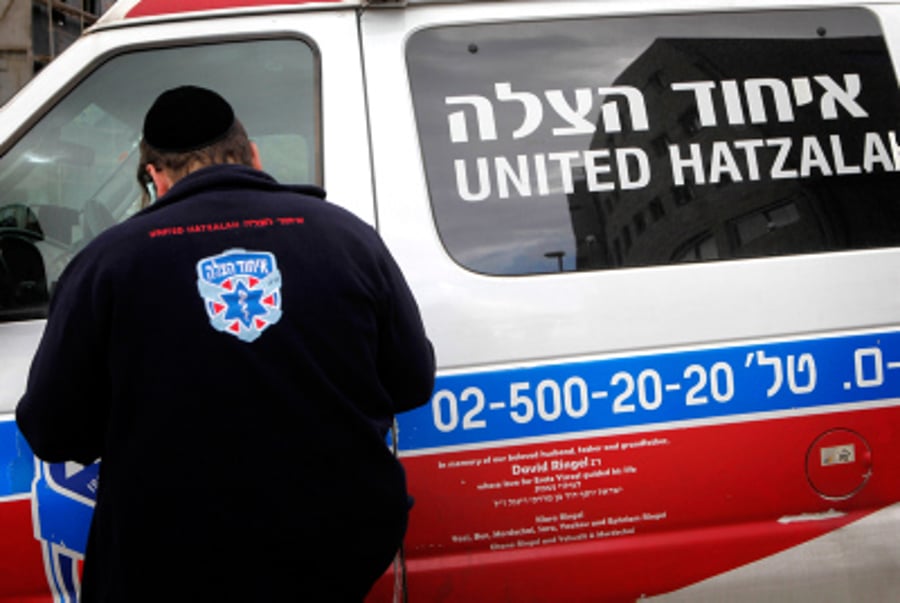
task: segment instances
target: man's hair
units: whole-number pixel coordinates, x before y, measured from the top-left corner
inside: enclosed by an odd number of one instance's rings
[[[250,141],[245,129],[239,120],[235,119],[225,136],[205,147],[184,152],[163,152],[153,147],[142,139],[140,143],[140,156],[137,176],[142,185],[146,185],[150,179],[146,169],[148,165],[152,165],[158,170],[167,170],[178,180],[197,168],[229,163],[253,167],[253,155]]]

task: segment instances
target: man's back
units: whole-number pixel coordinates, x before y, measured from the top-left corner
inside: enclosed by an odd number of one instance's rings
[[[179,586],[211,599],[214,593],[231,599],[268,600],[289,590],[309,593],[314,584],[297,584],[300,576],[318,576],[325,593],[338,593],[338,571],[354,555],[385,554],[396,549],[405,527],[407,502],[403,472],[383,440],[394,413],[422,404],[431,392],[434,362],[414,302],[397,268],[373,229],[322,199],[314,186],[293,193],[252,168],[211,166],[184,178],[154,206],[98,238],[69,268],[60,285],[47,335],[80,356],[68,359],[60,383],[81,384],[71,416],[55,418],[85,433],[84,441],[62,443],[50,433],[36,451],[89,461],[102,454],[100,488],[85,570],[85,600],[135,600],[135,588],[152,600],[177,600]],[[59,395],[53,383],[32,383],[25,399]],[[33,373],[59,356],[41,346]],[[367,541],[389,541],[377,551],[366,551]],[[29,438],[27,405],[19,420]],[[99,358],[108,358],[106,367],[91,366]]]

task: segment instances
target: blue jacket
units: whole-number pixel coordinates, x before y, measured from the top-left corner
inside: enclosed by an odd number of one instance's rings
[[[89,539],[84,578],[85,600],[180,600],[176,593],[203,583],[202,601],[246,591],[281,596],[297,578],[277,578],[278,574],[355,547],[390,548],[389,560],[405,528],[408,501],[403,470],[384,442],[394,414],[427,403],[433,386],[435,360],[414,300],[394,260],[374,230],[348,212],[323,200],[324,192],[316,187],[288,187],[249,167],[210,166],[186,176],[153,205],[96,238],[68,265],[55,291],[46,330],[31,369],[26,392],[17,409],[18,425],[37,455],[47,461],[102,459],[97,504]]]

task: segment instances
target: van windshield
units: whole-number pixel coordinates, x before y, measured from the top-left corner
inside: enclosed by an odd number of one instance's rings
[[[313,49],[303,41],[290,39],[250,41],[134,51],[111,58],[94,70],[52,108],[0,158],[0,321],[44,317],[53,285],[73,255],[104,229],[136,213],[148,199],[137,180],[138,150],[144,114],[161,91],[186,83],[215,89],[230,101],[252,139],[259,145],[264,168],[276,178],[288,182],[321,183],[318,123],[317,61]]]
[[[850,9],[625,17],[445,26],[420,31],[410,38],[406,54],[434,217],[445,248],[459,264],[476,272],[499,275],[607,269],[893,246],[900,244],[896,131],[900,101],[895,73],[877,18],[865,9]]]

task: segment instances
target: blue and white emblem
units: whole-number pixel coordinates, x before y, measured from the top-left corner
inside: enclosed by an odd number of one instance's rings
[[[233,335],[246,342],[251,342],[258,338],[265,329],[278,322],[281,317],[281,277],[274,254],[267,252],[249,251],[235,247],[215,256],[202,259],[197,263],[198,289],[212,326],[217,330]]]

